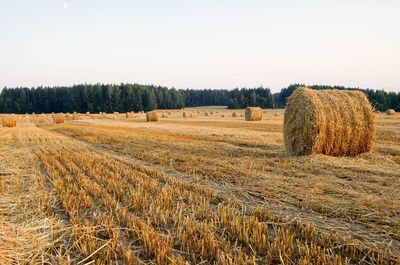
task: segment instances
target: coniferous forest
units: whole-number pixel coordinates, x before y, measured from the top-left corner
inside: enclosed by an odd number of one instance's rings
[[[196,90],[192,89],[180,90],[173,88],[149,85],[129,84],[110,85],[104,84],[83,84],[70,87],[8,88],[2,90],[0,96],[0,113],[24,113],[75,112],[108,112],[147,111],[155,109],[177,109],[185,107],[210,106],[226,106],[232,109],[244,108],[248,106],[258,106],[264,108],[281,108],[285,106],[287,98],[302,84],[295,84],[282,89],[279,93],[272,94],[270,89],[261,87],[257,88],[247,88],[228,90],[216,90],[208,89]],[[400,93],[366,89],[362,91],[366,94],[374,107],[378,110],[383,111],[390,108],[400,111]],[[351,88],[314,85],[309,87],[315,89],[358,89]]]

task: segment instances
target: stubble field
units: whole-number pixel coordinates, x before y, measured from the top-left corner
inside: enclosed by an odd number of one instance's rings
[[[266,110],[262,122],[246,122],[243,117],[232,117],[232,111],[219,108],[196,108],[193,117],[183,118],[181,111],[159,111],[167,117],[153,123],[145,122],[145,114],[135,114],[133,118],[125,118],[125,114],[81,115],[79,120],[68,119],[62,124],[52,124],[50,116],[19,115],[16,128],[0,128],[0,264],[183,264],[399,264],[400,250],[400,115],[388,116],[379,113],[376,120],[377,142],[372,153],[351,157],[332,157],[321,155],[291,157],[285,154],[283,142],[283,110]]]

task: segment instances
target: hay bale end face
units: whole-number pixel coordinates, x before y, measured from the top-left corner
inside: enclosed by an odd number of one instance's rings
[[[54,114],[53,117],[53,123],[57,124],[61,124],[64,123],[64,114]]]
[[[388,109],[386,112],[387,115],[395,115],[396,113],[397,112],[393,109]]]
[[[2,119],[2,123],[3,127],[16,127],[16,116],[14,115],[6,115],[8,116],[3,116]]]
[[[245,120],[248,121],[261,121],[262,119],[262,109],[259,107],[247,107],[245,113]]]
[[[157,122],[158,120],[158,113],[155,111],[150,111],[146,113],[146,118],[147,122]]]
[[[299,88],[288,99],[284,117],[284,140],[287,153],[293,155],[323,154],[332,156],[353,155],[371,151],[375,138],[375,127],[374,125],[375,115],[371,106],[366,96],[361,91],[329,90],[312,90],[308,88]]]

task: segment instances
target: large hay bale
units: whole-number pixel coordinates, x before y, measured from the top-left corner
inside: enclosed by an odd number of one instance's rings
[[[247,107],[245,113],[245,120],[248,121],[261,121],[262,117],[262,109],[259,107]]]
[[[397,112],[393,109],[388,109],[386,112],[387,115],[395,115],[396,113]]]
[[[14,115],[7,115],[2,117],[2,121],[3,127],[16,127],[16,116]]]
[[[158,113],[155,111],[150,111],[146,113],[146,118],[147,122],[157,122],[158,120]]]
[[[375,138],[375,127],[374,125],[375,115],[371,106],[367,98],[362,92],[356,91],[332,90],[312,90],[308,88],[299,88],[288,99],[284,117],[284,138],[287,154],[296,155],[321,154],[336,156],[345,155],[354,155],[370,151],[373,145]]]
[[[64,123],[64,114],[54,114],[53,117],[53,123],[58,124]]]

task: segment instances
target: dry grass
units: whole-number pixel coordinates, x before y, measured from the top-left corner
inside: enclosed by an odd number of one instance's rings
[[[336,156],[343,155],[355,155],[366,152],[371,150],[375,140],[375,114],[365,94],[359,91],[321,90],[313,90],[306,88],[301,88],[296,90],[288,100],[284,121],[284,132],[285,146],[288,154],[295,155],[323,154]]]
[[[69,230],[66,222],[57,216],[53,210],[57,200],[56,194],[47,188],[46,180],[38,175],[32,155],[28,150],[25,135],[32,132],[30,128],[23,127],[19,130],[7,131],[0,131],[0,179],[2,188],[0,202],[0,264],[65,264],[73,252],[60,246],[66,246],[69,239]]]
[[[283,115],[275,116],[276,111],[266,111],[261,122],[251,123],[232,117],[232,112],[218,108],[219,115],[183,119],[180,112],[172,112],[171,118],[152,123],[145,123],[145,114],[141,114],[134,123],[122,119],[86,119],[57,126],[33,127],[28,118],[21,119],[21,126],[12,130],[0,129],[0,139],[6,154],[13,150],[30,154],[31,158],[13,156],[7,164],[20,168],[20,163],[31,161],[24,169],[37,168],[30,179],[46,184],[34,186],[44,195],[31,197],[30,203],[37,203],[42,196],[42,204],[53,206],[36,209],[42,213],[40,220],[55,216],[50,226],[66,232],[57,243],[40,243],[48,263],[139,264],[255,264],[395,264],[400,251],[400,198],[398,194],[400,173],[400,116],[377,115],[377,144],[374,152],[356,157],[331,157],[320,155],[301,157],[287,157],[283,144]],[[23,249],[18,251],[29,257],[29,251]],[[24,176],[25,172],[16,172],[15,176]],[[15,227],[23,227],[16,220]],[[17,185],[11,182],[6,187]]]

